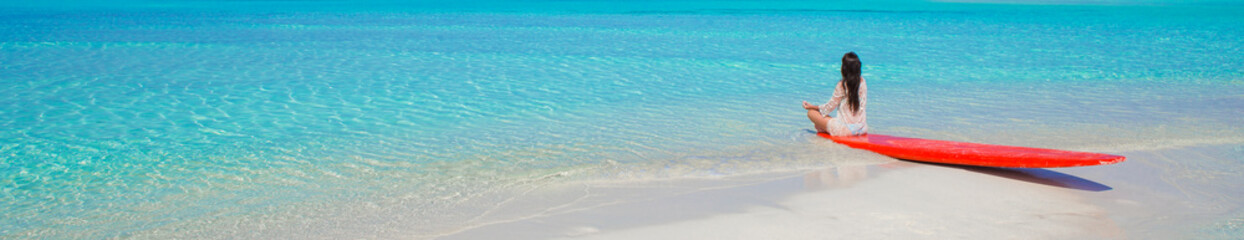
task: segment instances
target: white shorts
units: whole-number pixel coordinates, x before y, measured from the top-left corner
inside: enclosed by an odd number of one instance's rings
[[[832,118],[834,119],[828,122],[826,127],[829,134],[833,136],[855,136],[867,134],[865,130],[865,124],[861,123],[857,124],[848,124],[844,122],[841,118]]]

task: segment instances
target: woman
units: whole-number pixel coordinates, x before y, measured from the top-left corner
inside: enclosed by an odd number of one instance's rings
[[[818,132],[828,133],[833,136],[855,136],[868,134],[868,127],[866,119],[867,86],[861,75],[861,68],[862,64],[854,52],[848,52],[843,56],[841,68],[842,80],[837,83],[833,96],[829,102],[821,106],[811,105],[805,100],[802,105],[808,112],[808,117],[813,123]],[[835,109],[839,110],[838,118],[829,116]]]

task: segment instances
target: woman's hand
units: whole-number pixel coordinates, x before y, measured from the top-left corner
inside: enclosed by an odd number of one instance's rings
[[[819,106],[813,105],[805,101],[803,101],[802,106],[807,110],[819,110]]]

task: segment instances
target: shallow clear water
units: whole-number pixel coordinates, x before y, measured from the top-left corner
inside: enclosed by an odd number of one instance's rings
[[[280,231],[309,230],[375,235],[379,232],[429,233],[451,228],[511,192],[566,177],[610,179],[724,176],[812,168],[855,161],[882,161],[818,144],[798,101],[825,102],[836,79],[836,61],[846,50],[860,53],[870,88],[870,120],[874,133],[1108,152],[1205,144],[1244,145],[1244,26],[1243,5],[1229,1],[1051,2],[1037,5],[902,1],[863,3],[809,2],[520,2],[416,3],[259,2],[208,1],[104,3],[76,2],[0,4],[0,187],[0,237],[99,238],[134,236],[281,236]],[[1244,162],[1224,165],[1224,171],[1243,170]]]

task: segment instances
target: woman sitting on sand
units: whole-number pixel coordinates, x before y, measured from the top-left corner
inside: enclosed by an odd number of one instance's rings
[[[832,98],[828,103],[818,106],[809,104],[807,101],[803,101],[803,107],[808,110],[808,117],[812,122],[818,132],[827,133],[833,136],[848,136],[865,135],[868,131],[868,126],[866,122],[866,115],[867,89],[865,81],[861,76],[861,68],[862,64],[854,52],[848,52],[843,56],[841,68],[842,80],[837,83]],[[840,109],[838,117],[829,116],[835,109]],[[847,101],[842,101],[845,97]]]

